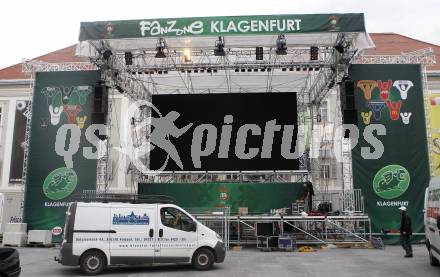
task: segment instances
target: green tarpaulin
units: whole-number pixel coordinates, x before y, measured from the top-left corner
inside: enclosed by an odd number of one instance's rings
[[[94,190],[96,186],[96,172],[97,160],[87,159],[83,156],[83,147],[92,146],[85,138],[85,131],[90,124],[93,105],[93,90],[100,77],[99,72],[92,71],[84,72],[47,72],[37,73],[32,104],[32,115],[27,176],[26,184],[24,214],[24,220],[28,225],[28,230],[50,230],[55,227],[63,227],[66,208],[73,195],[84,190]],[[81,135],[78,150],[73,156],[73,168],[67,168],[63,156],[58,155],[55,150],[55,145],[58,129],[65,124],[76,124],[81,131]],[[65,145],[67,150],[70,138],[69,136]],[[57,236],[54,240],[59,240],[61,236]]]
[[[170,196],[177,200],[177,204],[184,208],[201,211],[208,211],[227,206],[231,206],[231,213],[237,213],[239,207],[248,207],[249,213],[268,213],[271,209],[286,208],[302,196],[304,183],[239,183],[217,182],[215,183],[141,183],[138,187],[138,193],[142,195],[165,195]]]
[[[358,114],[360,137],[358,145],[352,150],[353,160],[353,179],[354,187],[362,189],[365,201],[366,211],[372,219],[373,233],[381,233],[382,230],[394,232],[398,232],[401,221],[399,206],[407,206],[412,219],[413,233],[424,233],[423,216],[424,192],[429,183],[429,168],[421,71],[420,65],[351,65],[350,70],[350,75],[355,84],[355,96]],[[375,132],[375,137],[380,140],[384,148],[384,154],[378,159],[369,159],[362,156],[361,147],[368,147],[372,152],[375,148],[368,143],[363,135],[365,128],[372,124],[383,124],[386,129],[386,135],[379,135]],[[390,244],[399,241],[397,236],[389,235],[385,237]]]

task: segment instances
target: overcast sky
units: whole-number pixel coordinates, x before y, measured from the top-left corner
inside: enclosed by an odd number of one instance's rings
[[[367,32],[394,32],[432,43],[440,44],[440,0],[434,0],[320,0],[179,0],[155,1],[151,0],[141,1],[123,0],[119,1],[109,0],[104,1],[86,0],[57,1],[51,0],[3,0],[0,6],[0,69],[21,62],[22,58],[32,58],[75,44],[78,39],[80,21],[117,20],[180,17],[279,14],[330,13],[339,13],[358,12],[365,13]]]

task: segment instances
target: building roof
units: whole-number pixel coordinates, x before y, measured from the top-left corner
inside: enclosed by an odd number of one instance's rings
[[[398,34],[394,33],[371,33],[370,35],[376,46],[375,48],[367,50],[365,54],[372,55],[397,55],[403,52],[407,53],[430,47],[433,48],[436,54],[436,59],[437,63],[433,66],[428,67],[428,71],[440,71],[440,46],[435,44],[428,43]],[[53,63],[70,62],[84,62],[88,60],[75,56],[76,44],[65,48],[55,51],[34,59],[37,60]],[[20,63],[0,70],[0,80],[20,80],[29,78],[22,71],[22,64]]]
[[[402,52],[406,53],[416,51],[422,49],[429,48],[433,48],[436,55],[436,64],[427,68],[428,71],[440,71],[440,45],[433,44],[415,39],[402,35],[394,33],[370,33],[370,35],[376,46],[376,47],[372,49],[368,49],[366,52],[367,55],[397,55],[402,53]]]
[[[75,62],[84,62],[88,60],[86,59],[77,57],[75,54],[76,44],[50,53],[49,53],[39,57],[34,58],[34,60],[42,61],[50,63]],[[22,72],[22,62],[0,70],[0,80],[20,80],[30,78],[26,74]]]

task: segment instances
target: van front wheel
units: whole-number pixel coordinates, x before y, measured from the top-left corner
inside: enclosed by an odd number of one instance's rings
[[[209,249],[204,248],[197,250],[193,257],[192,265],[198,270],[208,270],[212,268],[214,261],[214,254]]]
[[[96,275],[100,274],[104,269],[106,266],[106,259],[102,253],[98,251],[88,251],[81,257],[80,266],[81,269],[85,275],[90,275],[88,276]]]
[[[432,255],[432,249],[429,249],[429,257],[431,266],[432,266],[436,267],[440,265],[439,260]]]

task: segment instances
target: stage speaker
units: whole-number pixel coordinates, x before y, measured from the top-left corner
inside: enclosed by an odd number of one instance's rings
[[[92,116],[91,121],[92,124],[106,124],[107,119],[108,105],[108,89],[109,88],[104,85],[99,85],[94,87],[93,108]]]
[[[358,126],[357,110],[343,110],[343,124],[352,124],[356,126]],[[345,129],[344,138],[350,138],[350,131]]]
[[[358,124],[357,114],[357,110],[351,109],[345,109],[347,110],[343,110],[343,124],[353,124],[357,126]]]
[[[263,60],[264,56],[264,54],[263,47],[256,47],[256,60]]]
[[[350,80],[342,80],[340,87],[341,108],[343,110],[354,110],[356,109],[355,96],[354,94],[355,88],[354,82]]]

